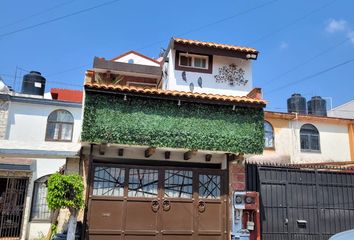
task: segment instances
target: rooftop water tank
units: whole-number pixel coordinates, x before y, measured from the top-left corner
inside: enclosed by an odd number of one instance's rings
[[[23,76],[22,89],[21,93],[35,95],[39,95],[43,96],[44,95],[46,79],[42,76],[40,72],[34,71],[30,71],[30,73]]]
[[[319,96],[314,96],[307,102],[308,110],[308,114],[310,114],[320,116],[327,116],[327,109],[326,100],[322,98]]]
[[[301,96],[301,94],[295,93],[296,94],[292,94],[292,95],[287,101],[287,105],[288,111],[289,113],[293,113],[306,114],[306,101],[305,97]]]

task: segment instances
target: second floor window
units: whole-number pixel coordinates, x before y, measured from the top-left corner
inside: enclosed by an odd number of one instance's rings
[[[274,148],[274,133],[272,125],[269,122],[265,121],[264,124],[264,147],[267,148]]]
[[[71,113],[65,110],[55,110],[48,116],[46,134],[46,138],[45,136],[46,141],[72,141],[74,119]]]
[[[194,55],[195,54],[180,53],[179,56],[179,65],[183,67],[188,67],[204,69],[208,69],[208,56]]]
[[[306,124],[302,126],[300,130],[300,136],[301,150],[304,151],[308,151],[319,152],[320,150],[320,144],[319,133],[316,127],[310,124]]]

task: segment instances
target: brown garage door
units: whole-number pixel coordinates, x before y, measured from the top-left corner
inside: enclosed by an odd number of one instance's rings
[[[226,213],[225,180],[224,171],[218,170],[206,170],[183,168],[149,167],[113,165],[95,165],[92,189],[90,196],[88,224],[89,228],[89,236],[91,240],[109,240],[113,239],[136,240],[186,240],[190,239],[211,240],[217,240],[226,239]]]

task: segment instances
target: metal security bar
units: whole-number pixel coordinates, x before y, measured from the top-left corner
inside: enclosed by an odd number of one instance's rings
[[[354,173],[342,171],[311,169],[306,170],[283,167],[273,167],[267,166],[247,165],[247,189],[251,191],[259,191],[261,203],[262,240],[326,240],[336,233],[354,228]]]
[[[25,198],[28,181],[27,179],[11,178],[0,178],[0,239],[18,239],[21,233],[22,219],[23,215]]]

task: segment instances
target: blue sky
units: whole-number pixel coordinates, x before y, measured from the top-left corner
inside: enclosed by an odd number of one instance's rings
[[[26,72],[20,69],[41,71],[47,79],[47,90],[52,87],[81,89],[85,70],[92,65],[94,55],[110,58],[129,50],[136,50],[151,57],[157,57],[162,47],[166,47],[170,37],[175,36],[193,39],[254,47],[260,51],[259,59],[253,63],[254,86],[262,87],[265,98],[269,101],[268,110],[284,111],[286,107],[286,99],[294,92],[298,92],[309,98],[314,95],[319,95],[332,98],[334,107],[354,98],[354,61],[340,65],[354,57],[354,0],[299,0],[295,1],[275,0],[256,0],[252,1],[230,0],[206,1],[188,0],[172,1],[152,0],[148,1],[138,0],[119,0],[105,6],[30,29],[9,34],[14,31],[91,7],[103,3],[103,0],[62,0],[50,1],[46,0],[26,1],[13,0],[0,2],[0,75],[8,84],[13,85],[16,66],[18,67],[17,77]],[[17,78],[14,88],[19,89],[21,79]],[[319,74],[317,73],[338,65],[333,70]]]

